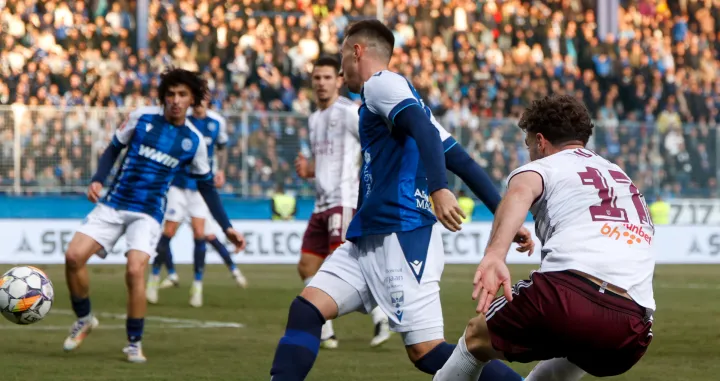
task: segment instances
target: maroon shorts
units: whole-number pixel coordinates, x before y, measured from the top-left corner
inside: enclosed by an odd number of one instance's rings
[[[334,207],[325,211],[312,214],[309,221],[308,226],[304,234],[301,249],[302,253],[313,254],[325,258],[344,242],[347,229],[356,209],[344,207]]]
[[[507,360],[525,363],[535,361],[564,357],[591,375],[598,377],[614,376],[626,372],[640,360],[645,353],[652,339],[652,322],[646,313],[646,309],[633,301],[606,290],[601,294],[598,286],[583,277],[567,271],[542,273],[534,271],[530,280],[518,282],[513,288],[513,302],[507,302],[504,297],[496,298],[486,315],[486,319],[493,346],[497,351],[503,352]]]

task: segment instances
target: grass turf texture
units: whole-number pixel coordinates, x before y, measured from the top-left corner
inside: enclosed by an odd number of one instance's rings
[[[62,352],[62,343],[73,320],[62,266],[43,266],[53,280],[56,293],[54,309],[43,321],[31,326],[16,326],[0,318],[0,334],[4,349],[0,364],[4,370],[3,381],[52,380],[56,381],[153,380],[192,381],[213,380],[269,380],[269,371],[275,347],[283,332],[289,304],[302,287],[294,266],[247,265],[241,267],[250,282],[249,289],[241,290],[234,285],[227,270],[219,265],[207,266],[205,279],[205,306],[199,310],[188,306],[191,266],[179,266],[181,287],[161,291],[159,306],[149,306],[143,343],[148,364],[128,364],[121,351],[126,342],[124,322],[118,314],[124,314],[126,298],[122,266],[90,266],[92,306],[95,313],[100,313],[100,328],[92,333],[79,349],[71,353]],[[720,351],[720,266],[658,266],[655,279],[655,293],[659,309],[655,315],[654,340],[647,354],[636,367],[615,380],[711,380],[720,374],[720,363],[716,360]],[[375,350],[368,346],[373,330],[369,315],[353,314],[336,320],[335,329],[341,344],[338,350],[322,350],[307,380],[392,380],[396,381],[431,380],[408,361],[399,335],[394,335],[390,342]],[[474,266],[447,265],[443,274],[442,291],[446,338],[455,343],[476,306],[470,298]],[[525,279],[533,266],[512,266],[513,280]],[[532,365],[512,364],[523,376],[528,373]],[[219,327],[220,323],[241,323],[243,327],[229,324]]]

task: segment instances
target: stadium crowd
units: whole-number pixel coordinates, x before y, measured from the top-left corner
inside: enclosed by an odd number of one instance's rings
[[[345,27],[355,19],[376,16],[374,0],[246,0],[231,2],[215,0],[149,0],[148,49],[137,48],[135,1],[115,0],[77,1],[0,0],[0,105],[12,105],[16,113],[6,112],[0,119],[0,185],[11,185],[19,175],[22,184],[43,191],[62,185],[85,186],[95,164],[88,156],[100,153],[123,116],[123,109],[156,104],[158,75],[168,64],[202,72],[211,85],[213,106],[229,115],[230,163],[226,192],[239,192],[247,178],[246,195],[266,195],[279,180],[288,188],[308,192],[310,188],[295,176],[291,163],[298,151],[309,152],[305,117],[313,110],[308,76],[314,59],[321,55],[338,55]],[[384,0],[384,18],[397,37],[392,69],[409,77],[438,118],[488,170],[500,189],[506,174],[529,159],[516,120],[530,100],[551,93],[570,93],[582,98],[596,120],[597,129],[590,146],[625,169],[644,193],[651,195],[717,197],[716,137],[720,100],[720,1],[620,0],[617,34],[600,35],[595,12],[597,0]],[[21,174],[14,168],[14,129],[20,129],[22,152]],[[53,106],[37,110],[26,106]]]

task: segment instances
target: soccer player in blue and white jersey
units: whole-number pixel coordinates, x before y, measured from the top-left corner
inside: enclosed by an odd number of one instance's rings
[[[148,262],[155,254],[160,235],[166,194],[170,183],[176,174],[188,167],[197,180],[198,189],[211,212],[231,242],[241,249],[245,244],[243,235],[233,229],[214,186],[205,142],[202,136],[186,118],[187,109],[192,105],[198,105],[207,94],[207,86],[204,80],[195,73],[180,69],[172,69],[162,74],[158,94],[163,107],[144,107],[132,112],[116,132],[111,143],[101,157],[88,191],[88,200],[99,203],[88,216],[73,237],[66,252],[66,276],[73,309],[78,319],[72,326],[63,346],[66,351],[75,350],[98,323],[91,311],[87,262],[94,253],[104,258],[124,233],[128,244],[126,280],[128,295],[126,329],[129,344],[123,350],[129,362],[145,362],[141,344],[146,309],[145,274]],[[115,179],[106,195],[100,198],[104,183],[120,153],[126,147],[127,151]]]
[[[194,280],[190,293],[190,304],[194,307],[202,307],[202,281],[205,262],[206,242],[210,243],[220,255],[240,287],[246,287],[247,281],[235,264],[228,250],[215,233],[218,229],[214,220],[210,217],[206,204],[197,189],[196,181],[189,172],[185,171],[175,176],[168,192],[163,234],[160,239],[157,249],[158,254],[154,261],[146,289],[148,303],[158,303],[160,289],[179,285],[179,279],[174,266],[170,243],[181,223],[189,216],[194,240]],[[224,148],[228,140],[225,118],[217,112],[207,109],[208,100],[203,100],[202,104],[188,111],[188,119],[203,136],[213,168],[215,147],[217,150],[217,171],[214,171],[215,185],[220,188],[225,182],[224,169],[227,163],[227,153]],[[160,273],[163,263],[167,266],[168,277],[160,283]]]
[[[439,295],[439,284],[444,265],[444,254],[441,233],[429,204],[432,197],[437,218],[449,230],[458,231],[464,215],[447,186],[446,167],[457,174],[494,210],[500,198],[488,177],[438,123],[410,83],[403,77],[387,70],[394,44],[393,33],[378,20],[364,20],[349,27],[342,49],[342,70],[349,90],[360,93],[363,101],[359,113],[359,127],[363,164],[360,175],[360,192],[357,212],[348,229],[346,242],[325,261],[311,282],[291,304],[285,335],[280,339],[271,370],[272,381],[303,381],[312,367],[318,351],[322,324],[326,321],[355,311],[368,312],[378,305],[389,317],[391,330],[401,333],[410,360],[423,372],[433,374],[442,367],[453,352],[454,346],[444,341],[442,310]],[[499,361],[485,367],[481,380],[521,380],[520,376]],[[522,228],[516,238],[521,250],[530,251],[533,245],[530,233]]]

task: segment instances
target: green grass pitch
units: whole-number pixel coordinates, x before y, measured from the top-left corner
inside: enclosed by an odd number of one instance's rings
[[[250,283],[247,291],[236,288],[224,266],[208,266],[205,285],[205,307],[198,309],[188,306],[190,266],[180,266],[181,287],[162,291],[159,305],[149,307],[143,344],[148,364],[130,364],[125,362],[121,351],[126,341],[122,315],[125,310],[124,268],[120,266],[91,266],[91,291],[93,311],[100,315],[100,325],[74,353],[63,353],[62,344],[72,319],[62,266],[45,266],[54,284],[56,295],[54,310],[42,321],[32,326],[16,326],[0,318],[0,334],[3,350],[0,360],[4,381],[83,381],[128,380],[137,381],[268,380],[274,349],[284,329],[289,304],[302,286],[294,266],[242,265]],[[647,354],[636,367],[616,380],[671,381],[720,380],[720,266],[657,266],[655,288],[658,310],[655,315],[654,340]],[[394,335],[390,342],[378,349],[371,349],[368,344],[373,331],[369,316],[355,314],[338,319],[334,324],[341,346],[335,351],[322,350],[308,380],[338,380],[347,381],[384,380],[403,381],[432,379],[415,369],[407,359],[399,335]],[[443,276],[442,291],[446,338],[455,343],[475,309],[470,297],[473,266],[447,265]],[[527,277],[531,266],[512,266],[514,281]],[[515,369],[525,376],[533,364],[512,364]]]

